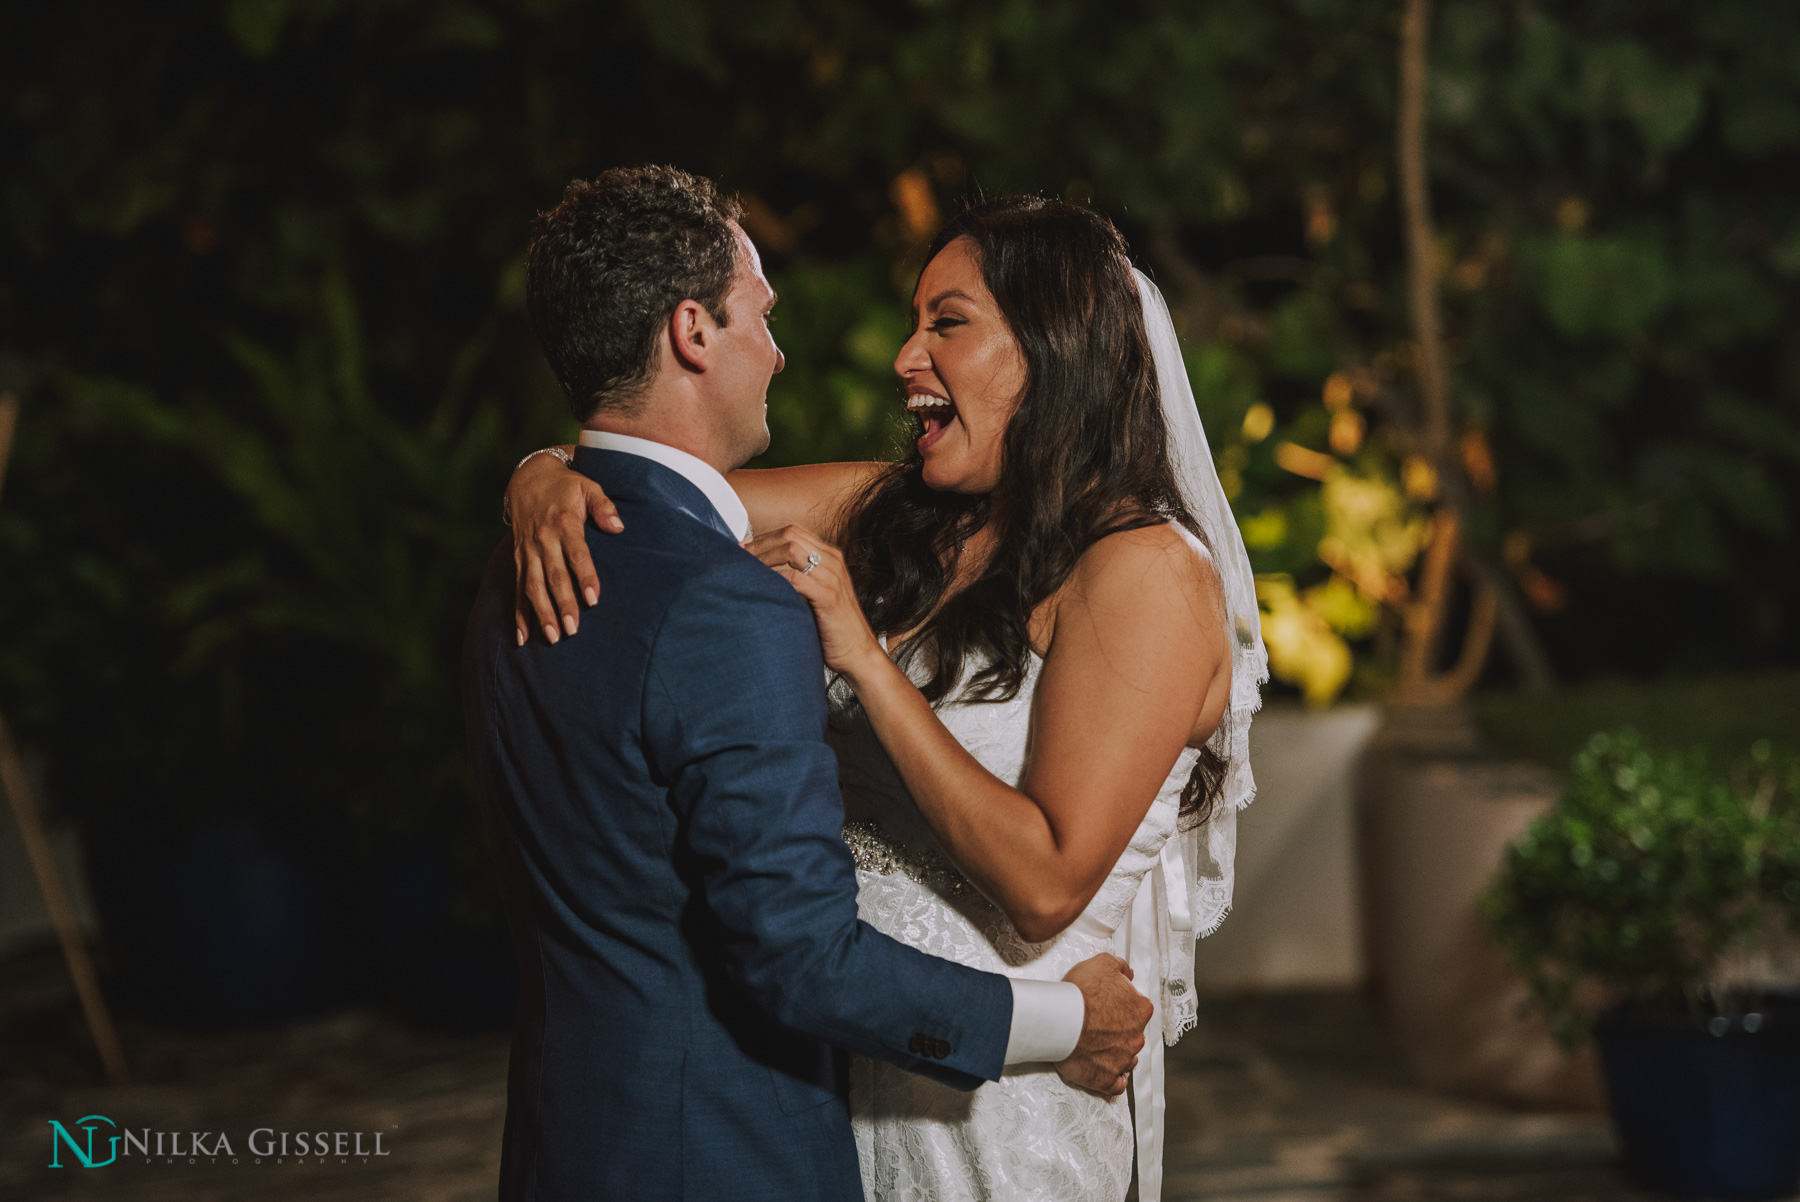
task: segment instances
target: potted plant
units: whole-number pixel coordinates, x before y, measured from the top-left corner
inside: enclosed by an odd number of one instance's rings
[[[1663,753],[1628,731],[1596,735],[1578,756],[1560,800],[1510,850],[1483,903],[1492,930],[1561,1039],[1573,1045],[1591,1033],[1596,1038],[1626,1174],[1647,1188],[1679,1196],[1744,1199],[1789,1197],[1800,1187],[1800,994],[1728,965],[1789,926],[1800,911],[1800,762],[1780,764],[1764,741],[1743,764],[1727,771],[1709,766],[1704,752]]]

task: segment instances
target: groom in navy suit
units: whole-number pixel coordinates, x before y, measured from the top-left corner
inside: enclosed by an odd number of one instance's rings
[[[1011,981],[911,950],[857,921],[854,865],[838,834],[844,817],[825,729],[822,658],[810,612],[791,587],[738,545],[749,531],[746,511],[722,475],[767,448],[766,387],[783,362],[766,323],[775,299],[733,205],[704,180],[670,168],[639,168],[577,183],[539,224],[528,269],[528,306],[542,345],[585,430],[573,466],[602,484],[623,518],[623,533],[587,535],[605,589],[580,637],[517,638],[510,542],[496,551],[469,625],[464,652],[465,721],[521,974],[502,1165],[502,1200],[862,1199],[846,1101],[843,1050],[883,1059],[965,1090],[998,1078],[1004,1064],[1051,1060],[1068,1080],[1111,1095],[1141,1047],[1149,1009],[1107,955],[1080,965],[1065,982]]]

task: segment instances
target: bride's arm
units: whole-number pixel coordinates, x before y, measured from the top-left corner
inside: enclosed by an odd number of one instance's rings
[[[624,529],[616,508],[597,483],[567,468],[552,455],[538,453],[519,465],[506,489],[505,504],[512,524],[517,582],[515,613],[520,643],[524,642],[534,621],[552,644],[564,633],[573,635],[579,627],[580,596],[589,606],[597,600],[600,584],[585,542],[585,524],[590,518],[600,530],[616,534]],[[799,522],[820,531],[836,531],[842,506],[884,465],[879,463],[836,463],[776,469],[738,470],[727,478],[748,509],[753,531]]]
[[[840,462],[769,469],[737,469],[726,477],[749,513],[753,533],[798,524],[819,533],[825,540],[837,545],[847,506],[873,478],[892,465],[879,462]]]
[[[946,729],[921,693],[879,647],[856,606],[840,559],[821,549],[821,564],[807,576],[785,569],[818,614],[828,662],[846,676],[924,817],[965,873],[1006,912],[1023,938],[1037,942],[1054,936],[1080,915],[1117,862],[1185,745],[1220,719],[1229,691],[1229,657],[1216,577],[1202,549],[1170,526],[1112,535],[1087,552],[1065,589],[1035,695],[1029,757],[1019,789],[990,774]],[[783,532],[793,544],[776,552],[783,534],[758,541],[766,559],[804,567],[810,549],[800,533]]]

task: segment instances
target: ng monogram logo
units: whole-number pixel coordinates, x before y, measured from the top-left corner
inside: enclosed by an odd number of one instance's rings
[[[94,1133],[102,1123],[115,1130],[118,1125],[104,1115],[90,1115],[76,1121],[75,1127],[85,1133],[85,1141],[78,1141],[62,1123],[55,1120],[47,1120],[52,1129],[52,1159],[48,1167],[62,1168],[59,1157],[64,1148],[84,1168],[97,1168],[112,1164],[117,1157],[120,1135],[103,1136],[108,1142],[104,1159],[97,1159],[94,1147]]]

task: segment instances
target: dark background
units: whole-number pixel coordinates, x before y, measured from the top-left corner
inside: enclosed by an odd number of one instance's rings
[[[1307,587],[1326,582],[1319,485],[1275,464],[1281,442],[1324,451],[1392,491],[1403,476],[1414,381],[1394,155],[1396,14],[1359,0],[887,3],[694,0],[173,0],[156,3],[8,4],[0,18],[0,348],[26,406],[0,517],[0,704],[40,759],[56,807],[80,825],[98,862],[184,864],[193,831],[245,830],[322,889],[320,931],[363,930],[332,988],[354,990],[403,943],[498,938],[461,744],[455,659],[474,580],[502,530],[498,497],[519,454],[572,433],[521,312],[522,256],[532,218],[573,178],[621,164],[673,161],[736,190],[782,296],[775,329],[791,364],[771,389],[772,463],[888,454],[903,427],[892,372],[920,246],[960,198],[1012,190],[1061,195],[1114,217],[1175,307],[1204,417],[1242,519],[1261,519],[1257,566]],[[1652,726],[1754,696],[1723,736],[1791,738],[1800,723],[1794,688],[1735,690],[1720,679],[1784,680],[1800,660],[1800,20],[1767,0],[1454,0],[1437,8],[1431,52],[1429,152],[1459,445],[1495,469],[1475,490],[1471,541],[1511,578],[1567,697],[1595,688]],[[1392,675],[1394,614],[1332,627],[1357,654],[1348,696],[1380,697]],[[1332,451],[1322,390],[1335,372],[1355,377],[1369,432],[1350,452]],[[120,868],[102,908],[116,916],[157,886]],[[1502,710],[1518,675],[1499,649],[1481,682]],[[1253,405],[1273,408],[1274,433],[1254,440],[1242,427]]]

